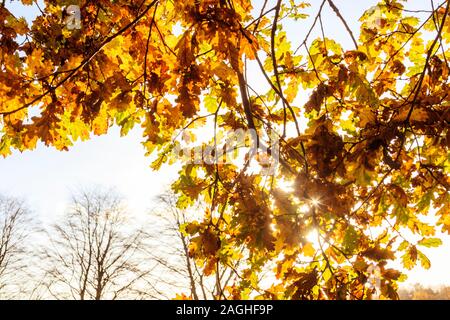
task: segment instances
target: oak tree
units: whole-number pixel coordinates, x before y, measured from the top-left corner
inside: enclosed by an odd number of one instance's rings
[[[143,142],[149,154],[156,157],[153,168],[181,161],[174,151],[193,146],[213,146],[213,158],[221,150],[223,137],[229,132],[240,129],[255,132],[258,149],[250,151],[241,163],[193,162],[188,157],[181,159],[183,167],[172,187],[179,197],[177,205],[183,210],[202,202],[209,204],[200,218],[182,227],[190,237],[190,252],[207,275],[213,276],[219,266],[232,266],[237,259],[244,261],[235,271],[237,279],[222,290],[226,298],[309,299],[363,299],[373,297],[366,286],[372,269],[379,269],[381,297],[397,299],[397,283],[403,277],[401,272],[388,267],[388,261],[399,259],[408,270],[419,264],[428,269],[430,262],[420,248],[439,246],[436,231],[450,233],[450,133],[448,48],[450,40],[450,0],[423,2],[422,8],[411,10],[406,0],[383,0],[374,8],[368,8],[355,29],[341,10],[337,0],[303,2],[295,0],[186,0],[79,1],[81,29],[67,28],[61,13],[67,1],[46,0],[39,16],[30,25],[10,12],[3,1],[0,6],[0,154],[7,157],[14,149],[22,151],[34,149],[39,142],[66,151],[76,141],[107,133],[110,127],[118,124],[124,136],[136,125],[144,130]],[[326,33],[325,9],[335,14],[352,47],[345,46]],[[268,175],[260,175],[255,168],[277,152],[280,164]],[[437,220],[431,224],[423,219],[434,211]],[[312,12],[311,25],[306,25],[306,12]],[[293,26],[299,31],[293,35],[285,30]],[[272,273],[265,281],[260,281],[261,274]],[[33,3],[29,0],[21,0],[26,6]]]

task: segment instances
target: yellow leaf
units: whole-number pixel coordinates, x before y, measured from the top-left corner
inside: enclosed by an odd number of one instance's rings
[[[305,256],[309,257],[313,257],[315,255],[316,251],[311,243],[308,243],[304,245],[302,251]]]

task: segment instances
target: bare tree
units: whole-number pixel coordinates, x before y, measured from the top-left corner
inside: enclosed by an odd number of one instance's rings
[[[27,248],[27,239],[30,234],[31,226],[31,217],[29,211],[23,202],[15,198],[0,196],[0,298],[4,299],[11,298],[17,298],[24,295],[25,283],[23,280],[26,273],[27,262],[26,260],[28,251]]]
[[[185,211],[178,209],[176,204],[177,199],[174,194],[167,192],[158,197],[160,207],[154,210],[151,216],[153,229],[158,229],[157,237],[153,236],[153,242],[146,248],[152,248],[151,253],[152,259],[158,262],[158,266],[152,274],[153,281],[159,293],[165,298],[173,296],[177,293],[183,293],[188,295],[191,299],[198,300],[202,300],[219,299],[223,297],[223,289],[237,279],[237,275],[232,268],[225,266],[217,266],[217,272],[212,276],[205,275],[202,267],[197,265],[193,258],[189,255],[189,236],[182,232],[182,227],[191,220],[189,214]],[[150,232],[154,235],[156,232]]]
[[[44,250],[43,258],[45,286],[53,298],[89,300],[132,298],[153,298],[147,278],[152,270],[149,259],[145,258],[143,249],[147,235],[141,228],[135,228],[129,219],[121,198],[111,191],[94,191],[92,192],[83,192],[73,197],[72,204],[60,222],[55,224],[48,230],[49,244]]]

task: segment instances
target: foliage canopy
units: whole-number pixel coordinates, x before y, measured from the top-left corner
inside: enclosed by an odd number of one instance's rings
[[[4,0],[0,6],[0,155],[7,156],[15,149],[22,151],[35,148],[39,141],[65,151],[76,141],[107,133],[112,124],[120,126],[124,135],[137,124],[144,129],[144,144],[149,154],[157,155],[153,168],[179,160],[171,153],[175,144],[184,144],[175,138],[187,129],[212,126],[206,143],[210,144],[230,130],[251,129],[257,131],[260,144],[271,145],[274,131],[280,144],[280,165],[271,177],[252,173],[249,157],[243,165],[185,163],[173,188],[179,196],[178,207],[187,208],[200,201],[208,205],[201,219],[184,225],[183,230],[190,238],[190,253],[211,277],[222,268],[232,268],[240,279],[219,290],[218,298],[323,299],[370,298],[372,293],[366,286],[371,268],[378,267],[381,275],[381,295],[386,298],[397,299],[396,287],[402,272],[386,267],[388,261],[399,257],[408,270],[418,264],[428,269],[430,262],[419,248],[440,246],[436,231],[450,232],[450,130],[449,69],[447,48],[450,43],[450,0],[420,11],[404,10],[405,0],[384,0],[362,15],[359,32],[352,31],[336,4],[332,0],[314,1],[315,20],[310,29],[304,22],[305,10],[311,5],[300,1],[202,0],[80,1],[82,30],[68,30],[62,21],[62,8],[68,1],[46,0],[41,13],[32,25],[8,12]],[[322,12],[327,8],[333,10],[354,45],[350,51],[325,34],[314,40],[311,35],[322,26]],[[293,24],[303,32],[303,39],[289,39],[285,28]],[[254,71],[268,84],[263,93],[250,82]],[[436,209],[437,223],[432,225],[423,221],[432,208]],[[195,132],[189,131],[190,141],[196,141]]]

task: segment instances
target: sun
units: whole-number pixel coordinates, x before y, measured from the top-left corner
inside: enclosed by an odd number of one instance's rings
[[[311,205],[315,207],[319,206],[320,204],[320,203],[319,199],[315,198],[312,198],[311,201]]]
[[[319,233],[317,229],[312,229],[308,234],[306,237],[307,241],[310,243],[315,247],[319,247],[320,243],[319,242]]]

